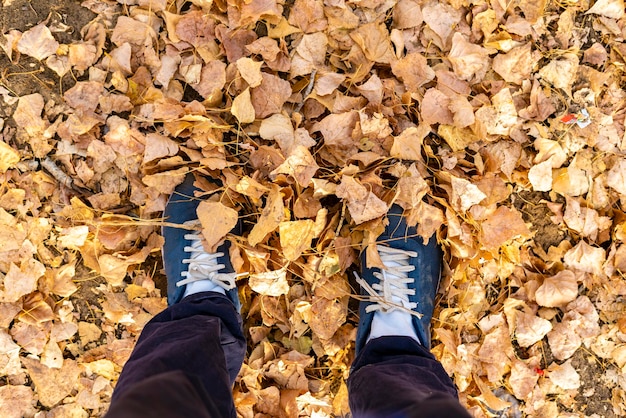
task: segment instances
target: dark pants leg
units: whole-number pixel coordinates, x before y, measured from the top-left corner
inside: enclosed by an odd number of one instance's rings
[[[369,341],[354,361],[348,383],[350,409],[355,418],[462,418],[471,416],[460,404],[455,386],[441,365],[428,350],[409,337],[381,337]]]
[[[246,346],[241,325],[241,318],[231,301],[224,295],[214,292],[204,292],[189,296],[154,317],[145,327],[128,361],[124,367],[114,391],[110,408],[106,418],[146,417],[236,417],[232,394],[232,386],[244,359]]]

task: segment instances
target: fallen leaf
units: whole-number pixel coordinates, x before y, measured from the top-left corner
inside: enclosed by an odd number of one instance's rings
[[[621,19],[624,14],[624,0],[599,0],[593,4],[593,6],[584,14],[594,14],[610,18],[617,19]]]
[[[207,250],[213,253],[224,238],[236,225],[238,221],[238,212],[235,210],[224,205],[220,202],[216,202],[203,200],[199,204],[197,210],[198,218],[202,226],[202,235],[206,241]]]
[[[452,39],[452,46],[448,58],[456,75],[461,79],[475,82],[479,82],[483,79],[491,65],[491,61],[489,55],[489,50],[475,44],[468,42],[464,35],[459,32],[454,32]]]
[[[286,277],[287,265],[279,270],[250,274],[248,282],[251,289],[261,295],[268,296],[280,296],[288,293],[289,289],[289,285]]]
[[[544,279],[542,285],[536,290],[535,297],[539,305],[549,307],[559,307],[576,299],[578,292],[578,286],[576,278],[573,272],[569,270],[563,270],[555,275]]]
[[[22,34],[22,36],[17,43],[17,50],[22,53],[30,56],[40,61],[54,54],[59,47],[59,43],[56,41],[48,27],[41,23],[40,23]]]
[[[231,112],[237,119],[241,124],[250,123],[254,122],[255,118],[255,110],[251,101],[250,90],[251,89],[247,88],[233,100],[231,108]]]
[[[46,407],[50,408],[56,405],[70,394],[81,372],[75,361],[67,359],[63,361],[62,367],[58,369],[51,369],[43,365],[37,360],[29,358],[22,358],[22,361],[27,369],[35,387],[39,402]]]
[[[9,270],[4,278],[4,290],[1,295],[2,302],[15,302],[21,297],[32,292],[37,289],[37,282],[39,278],[43,276],[46,270],[45,266],[40,262],[32,258],[21,263],[20,267],[13,263],[11,263]]]
[[[510,240],[519,237],[524,237],[526,238],[530,236],[530,232],[523,220],[521,215],[516,209],[503,206],[499,206],[495,212],[487,217],[481,224],[480,242],[488,249],[496,249]]]
[[[464,212],[474,205],[479,203],[487,197],[477,186],[464,179],[453,176],[451,176],[452,193],[451,197],[452,203],[457,210]]]
[[[560,365],[553,363],[548,369],[548,375],[552,383],[566,390],[577,389],[579,388],[581,384],[579,375],[571,364],[571,360],[569,360]]]
[[[9,385],[11,384],[0,387],[0,410],[2,410],[4,418],[20,418],[34,416],[36,412],[35,406],[36,402],[35,402],[32,390],[30,387],[21,385]]]
[[[248,236],[248,241],[251,246],[255,246],[259,243],[264,240],[266,236],[277,228],[284,218],[284,204],[282,199],[282,195],[278,186],[274,186],[269,193],[266,203],[262,211],[261,215]]]

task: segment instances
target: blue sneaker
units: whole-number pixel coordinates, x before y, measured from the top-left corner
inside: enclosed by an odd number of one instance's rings
[[[360,316],[356,340],[356,349],[357,353],[363,348],[369,339],[387,335],[401,335],[411,337],[430,350],[430,323],[433,315],[435,299],[440,279],[442,254],[434,236],[430,239],[428,245],[424,245],[422,238],[418,236],[415,227],[407,227],[401,206],[393,205],[388,214],[389,225],[378,239],[377,247],[382,261],[387,268],[383,270],[376,268],[370,269],[366,268],[365,252],[361,255],[362,277],[356,277],[361,289]]]
[[[193,185],[195,179],[193,174],[189,173],[181,184],[174,191],[167,202],[164,213],[165,222],[169,224],[185,225],[197,229],[188,229],[166,226],[161,229],[165,242],[162,250],[164,267],[168,282],[168,305],[172,305],[182,300],[184,296],[202,291],[214,291],[225,294],[231,299],[238,311],[241,309],[235,280],[239,275],[234,272],[229,255],[230,242],[227,240],[217,248],[216,253],[207,253],[202,244],[201,228],[196,211],[201,199],[194,197],[194,192],[200,190]],[[240,235],[241,231],[241,226],[239,222],[231,233]]]

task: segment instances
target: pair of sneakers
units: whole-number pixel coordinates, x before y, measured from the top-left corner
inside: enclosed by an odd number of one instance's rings
[[[413,338],[425,347],[430,348],[430,327],[441,268],[441,252],[434,237],[425,245],[414,228],[407,226],[400,207],[394,204],[387,215],[388,224],[384,232],[378,239],[377,247],[385,269],[367,268],[363,255],[362,260],[362,272],[356,278],[361,288],[359,320],[355,350],[360,351],[370,339],[390,335],[401,335]],[[194,175],[188,174],[183,182],[175,190],[168,201],[164,214],[167,224],[188,225],[190,230],[167,226],[162,229],[165,242],[163,249],[164,268],[168,281],[168,305],[175,304],[190,294],[206,291],[214,291],[227,295],[239,311],[240,305],[236,284],[237,275],[232,267],[228,253],[230,244],[227,240],[212,254],[203,249],[200,228],[192,229],[199,225],[196,212],[200,200],[194,197]],[[241,225],[237,225],[231,233],[241,235]]]

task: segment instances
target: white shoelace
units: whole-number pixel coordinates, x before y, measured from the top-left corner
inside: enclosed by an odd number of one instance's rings
[[[388,247],[381,245],[376,245],[382,261],[386,268],[379,272],[375,272],[373,276],[380,281],[371,286],[364,280],[355,273],[356,280],[369,296],[365,299],[372,303],[365,308],[368,313],[373,311],[386,312],[396,310],[411,311],[417,307],[417,303],[409,301],[409,296],[415,295],[415,289],[408,288],[408,285],[414,282],[413,278],[408,277],[408,273],[415,270],[415,266],[409,264],[411,257],[417,257],[417,253],[410,251]]]
[[[181,276],[186,278],[176,283],[178,287],[194,282],[204,280],[208,280],[227,291],[235,288],[237,278],[247,273],[236,274],[238,273],[220,273],[221,269],[225,268],[225,264],[218,264],[217,258],[224,256],[223,252],[207,253],[204,249],[200,232],[193,233],[184,235],[185,239],[191,241],[191,246],[184,247],[184,251],[191,254],[189,258],[183,259],[182,263],[189,264],[188,271],[182,271]]]

